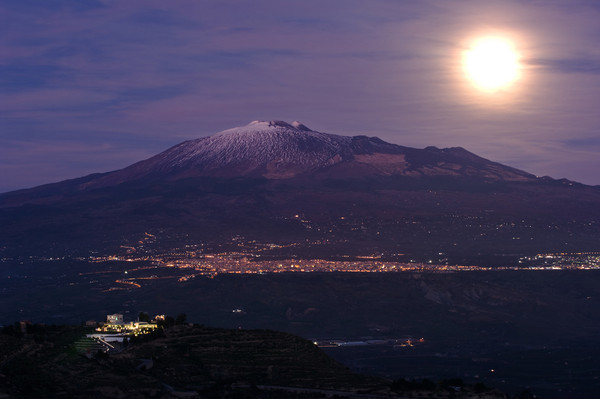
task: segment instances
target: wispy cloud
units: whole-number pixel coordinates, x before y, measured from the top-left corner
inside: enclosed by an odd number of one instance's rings
[[[1,166],[0,190],[39,183],[31,173],[17,181],[12,172],[46,165],[48,170],[69,168],[70,159],[80,159],[88,144],[105,141],[112,147],[89,164],[105,171],[139,160],[139,156],[185,139],[209,134],[256,119],[301,119],[315,129],[343,134],[372,134],[397,143],[416,146],[465,146],[495,160],[535,168],[543,164],[550,175],[560,172],[576,181],[582,170],[543,161],[569,153],[573,162],[586,163],[588,169],[600,169],[599,161],[580,154],[584,142],[600,127],[597,114],[600,61],[598,51],[600,10],[589,2],[516,0],[475,2],[467,0],[403,2],[387,0],[292,1],[266,0],[251,2],[220,0],[166,2],[155,0],[52,1],[8,0],[0,2],[0,139],[24,142],[21,157],[11,156]],[[507,34],[516,39],[527,67],[520,82],[505,93],[506,100],[481,96],[465,81],[460,65],[460,54],[474,34]],[[54,142],[65,149],[58,157],[48,145]],[[127,143],[134,143],[143,151],[135,153]],[[41,142],[36,153],[24,149]]]
[[[550,71],[562,73],[579,73],[600,74],[600,54],[598,58],[558,59],[534,59],[525,61],[526,65],[535,67],[539,67]]]

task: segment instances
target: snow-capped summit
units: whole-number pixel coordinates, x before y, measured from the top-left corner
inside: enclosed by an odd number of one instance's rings
[[[295,121],[291,123],[279,120],[265,121],[259,120],[255,120],[244,126],[228,129],[214,135],[217,136],[235,134],[243,134],[259,132],[278,131],[286,131],[290,132],[297,131],[302,131],[311,132],[313,131],[299,121]]]
[[[290,123],[279,120],[263,121],[255,120],[246,125],[225,130],[210,136],[184,142],[169,149],[151,158],[87,183],[88,187],[111,185],[142,178],[177,180],[183,178],[204,176],[223,177],[260,177],[270,179],[288,179],[317,172],[321,177],[348,178],[363,176],[433,176],[437,175],[476,176],[496,180],[527,180],[533,178],[529,174],[481,158],[461,148],[439,149],[431,147],[421,150],[388,143],[375,137],[359,136],[350,137],[314,131],[297,121]]]
[[[313,131],[298,122],[292,124],[282,121],[254,121],[247,125],[226,130],[212,136],[185,142],[167,151],[161,159],[167,162],[170,168],[190,167],[198,170],[209,171],[218,175],[260,175],[271,178],[284,178],[339,161],[335,156],[348,153],[347,147],[352,138]]]
[[[299,130],[307,131],[311,131],[311,129],[310,129],[306,126],[300,122],[298,121],[294,121],[290,124],[294,127]]]
[[[210,136],[184,142],[169,149],[149,159],[137,163],[127,168],[114,172],[103,178],[103,182],[90,183],[90,187],[96,184],[105,185],[160,174],[168,174],[172,178],[209,175],[225,177],[242,176],[260,176],[272,179],[289,178],[313,170],[337,163],[351,156],[350,144],[353,138],[314,131],[297,121],[290,123],[278,120],[266,121],[255,120],[246,125],[225,130]]]
[[[297,129],[292,125],[284,121],[276,120],[269,121],[255,120],[244,126],[237,127],[225,130],[216,134],[215,136],[220,135],[225,135],[235,133],[241,134],[242,133],[249,133],[258,131],[279,130],[293,130]]]

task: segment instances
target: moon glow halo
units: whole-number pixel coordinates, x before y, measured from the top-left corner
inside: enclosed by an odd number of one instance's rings
[[[477,40],[468,50],[463,53],[463,67],[467,76],[480,90],[488,92],[496,92],[511,85],[515,81],[519,78],[520,71],[519,56],[510,41],[501,38],[491,37],[488,37]]]

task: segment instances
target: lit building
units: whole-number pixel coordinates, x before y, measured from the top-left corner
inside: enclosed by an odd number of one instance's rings
[[[123,314],[109,314],[111,315],[107,315],[107,323],[110,324],[122,324],[124,323]]]

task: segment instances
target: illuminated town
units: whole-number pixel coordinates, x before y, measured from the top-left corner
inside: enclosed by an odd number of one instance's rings
[[[190,245],[180,248],[164,251],[155,250],[152,245],[156,237],[147,232],[145,237],[135,245],[122,246],[122,253],[101,256],[94,255],[78,260],[105,265],[117,262],[131,262],[133,266],[123,271],[119,278],[113,281],[118,285],[108,290],[135,288],[140,288],[147,280],[168,279],[176,279],[182,283],[197,277],[214,277],[219,274],[250,274],[327,272],[368,273],[404,272],[420,272],[445,273],[466,271],[515,270],[547,270],[600,269],[600,252],[543,254],[520,258],[517,265],[512,266],[485,267],[474,265],[455,265],[439,262],[444,259],[444,253],[440,253],[438,258],[424,261],[409,260],[405,262],[388,260],[381,254],[366,254],[362,256],[342,256],[340,260],[308,259],[267,259],[264,253],[298,245],[292,244],[261,243],[254,241],[247,241],[240,237],[235,237],[227,250],[216,250],[204,244]],[[80,275],[91,275],[117,271],[111,270],[97,269],[93,271],[80,273]]]
[[[102,290],[109,291],[140,288],[154,280],[169,279],[183,283],[198,277],[212,278],[220,274],[250,274],[332,272],[353,273],[423,272],[430,273],[447,273],[473,271],[534,270],[583,270],[600,269],[600,252],[562,253],[547,253],[521,257],[511,265],[497,266],[462,265],[449,263],[445,254],[441,252],[431,259],[412,259],[402,254],[390,254],[374,253],[354,256],[340,255],[333,259],[310,259],[284,255],[301,244],[295,243],[263,243],[238,237],[233,237],[227,246],[204,243],[186,245],[180,248],[168,249],[161,248],[156,235],[146,232],[135,244],[122,245],[119,250],[112,254],[92,254],[86,257],[76,257],[72,259],[95,266],[90,270],[82,271],[78,274],[95,284],[95,276],[117,274],[112,280],[112,285]],[[36,258],[29,261],[62,261],[70,258]],[[313,245],[328,245],[329,243],[318,242]],[[0,259],[0,261],[14,261],[11,259]]]

